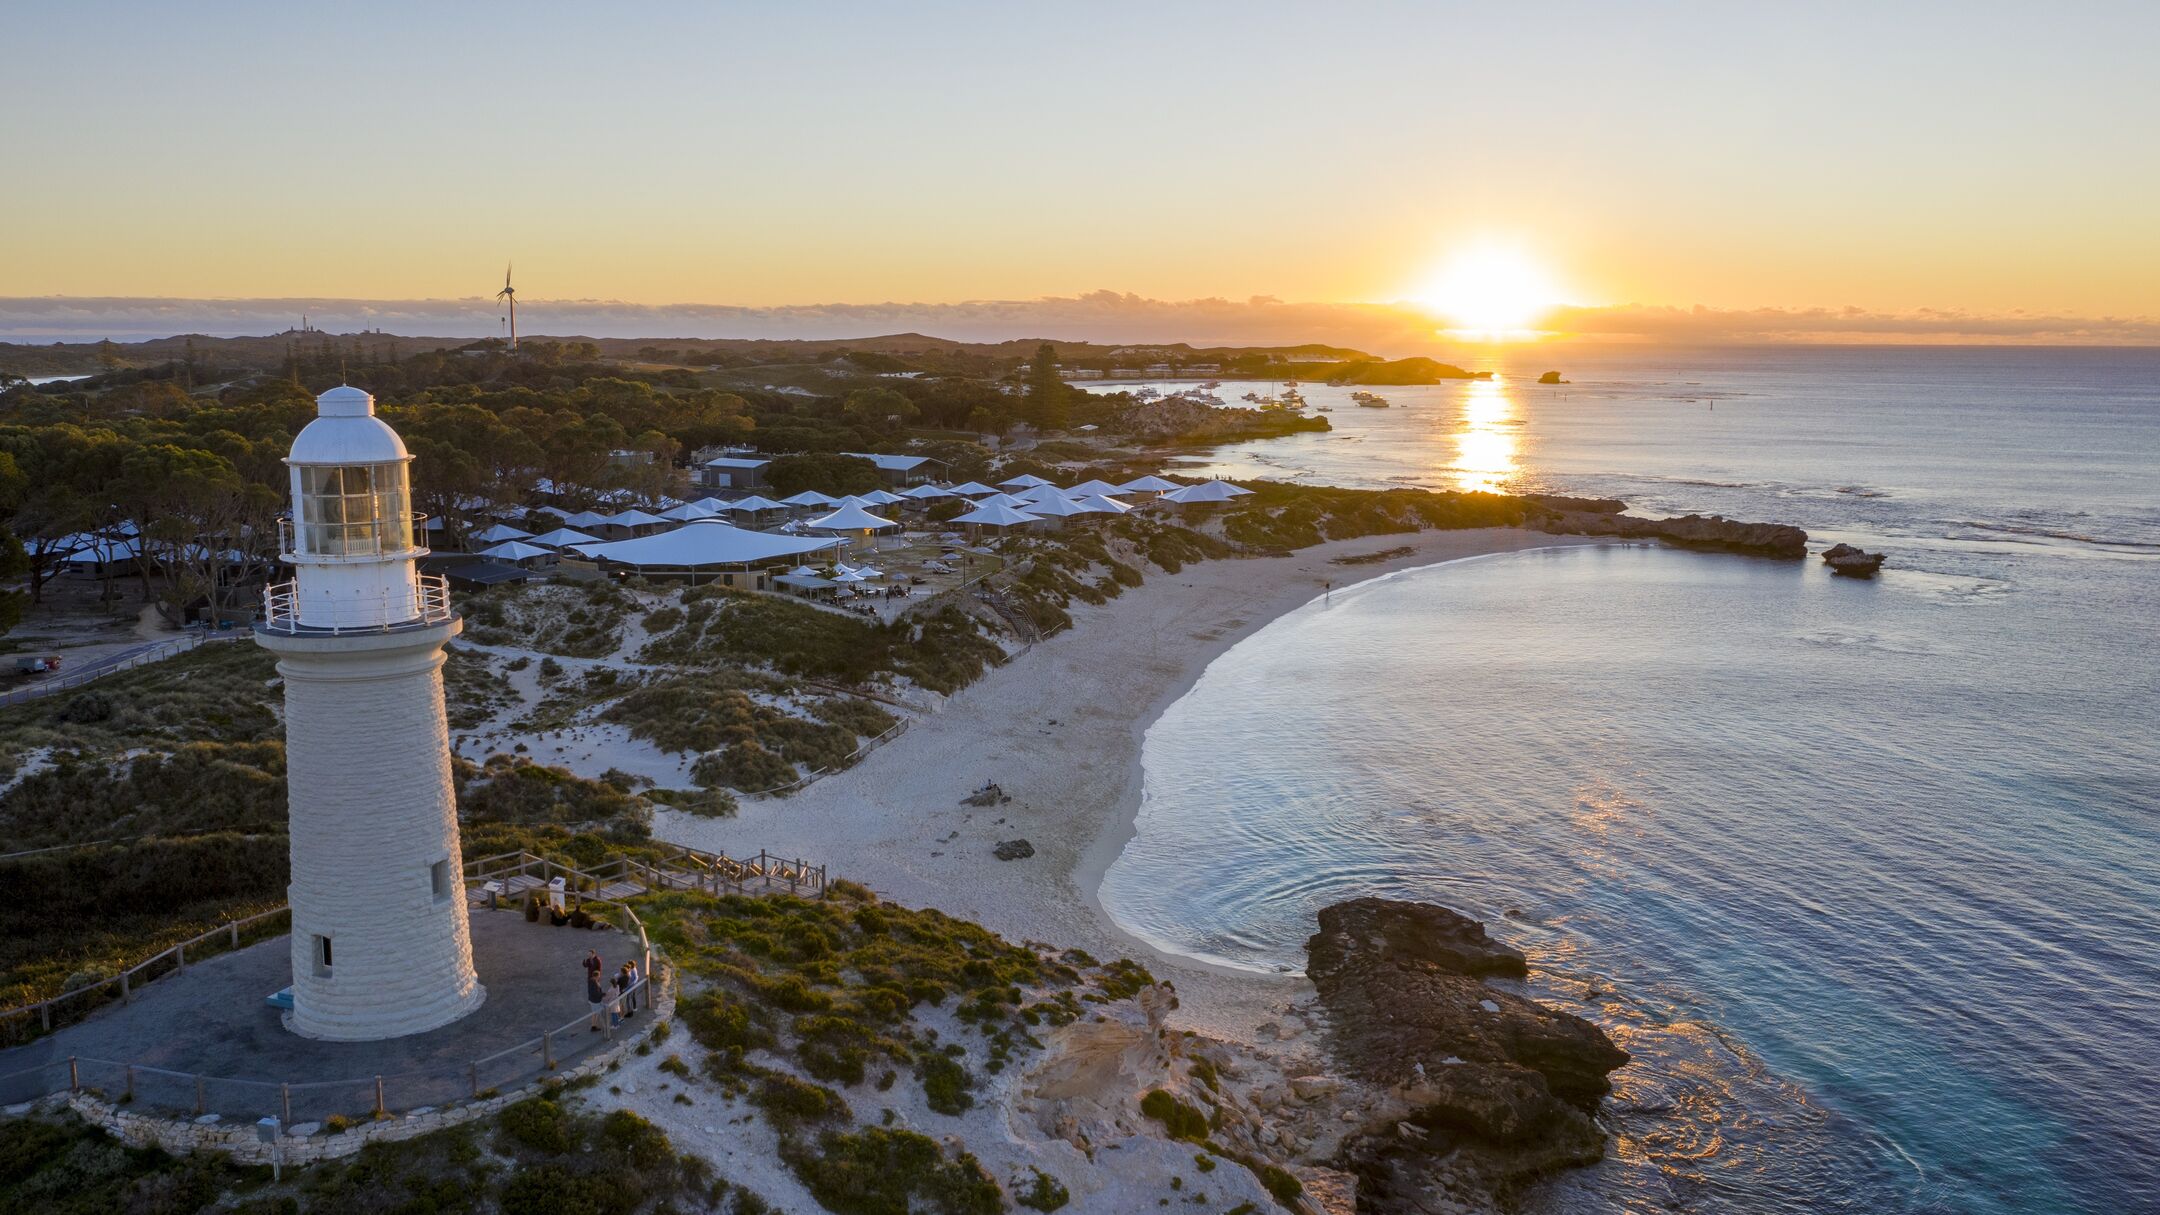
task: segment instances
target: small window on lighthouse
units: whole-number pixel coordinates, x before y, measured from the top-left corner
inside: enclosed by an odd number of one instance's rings
[[[332,942],[329,936],[318,934],[314,936],[315,971],[318,977],[327,977],[331,974],[332,960]]]
[[[433,894],[436,900],[441,901],[450,898],[452,892],[449,862],[441,859],[430,866],[430,875]]]

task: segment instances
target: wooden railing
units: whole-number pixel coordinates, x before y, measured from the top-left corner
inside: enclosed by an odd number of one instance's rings
[[[110,977],[74,989],[45,1000],[0,1011],[0,1040],[25,1041],[83,1017],[115,996],[124,1003],[131,1002],[136,988],[165,974],[185,971],[192,955],[196,962],[241,947],[244,935],[249,942],[279,934],[255,929],[276,917],[289,917],[290,906],[282,906],[221,925],[178,943]],[[36,1029],[25,1033],[27,1020],[36,1019]]]

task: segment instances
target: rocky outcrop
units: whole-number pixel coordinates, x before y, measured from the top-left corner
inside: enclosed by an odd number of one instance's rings
[[[1867,552],[1855,546],[1840,543],[1824,551],[1822,555],[1824,561],[1835,574],[1859,578],[1872,578],[1880,569],[1886,560],[1886,554]]]
[[[1342,1072],[1371,1084],[1391,1086],[1412,1114],[1345,1141],[1336,1163],[1360,1177],[1359,1210],[1416,1213],[1433,1193],[1499,1192],[1528,1176],[1600,1159],[1604,1137],[1592,1119],[1598,1102],[1611,1089],[1607,1076],[1629,1058],[1593,1024],[1486,981],[1526,975],[1524,955],[1487,935],[1482,924],[1443,907],[1364,897],[1323,909],[1319,932],[1308,941],[1308,972],[1329,1015],[1329,1049]]]
[[[1325,417],[1302,415],[1293,410],[1263,410],[1212,406],[1174,395],[1134,406],[1115,416],[1104,429],[1145,442],[1211,443],[1276,436],[1304,431],[1326,431],[1332,428]]]
[[[1542,498],[1536,500],[1544,509],[1531,511],[1526,526],[1553,534],[1597,535],[1661,540],[1684,547],[1710,549],[1786,559],[1798,559],[1806,557],[1807,532],[1789,525],[1739,522],[1714,515],[1689,515],[1676,518],[1652,519],[1618,513],[1625,505],[1590,499],[1599,509],[1579,510],[1553,504],[1578,500]],[[1608,505],[1619,506],[1619,510],[1602,509]]]

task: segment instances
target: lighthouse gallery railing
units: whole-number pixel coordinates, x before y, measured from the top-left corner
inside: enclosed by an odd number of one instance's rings
[[[408,627],[448,622],[453,614],[447,580],[443,575],[418,574],[409,596],[401,592],[337,605],[350,616],[350,622],[302,621],[296,579],[273,584],[265,588],[262,626],[271,631],[339,634],[389,631]]]

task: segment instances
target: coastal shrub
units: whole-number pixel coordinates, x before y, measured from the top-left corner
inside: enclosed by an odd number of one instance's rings
[[[646,791],[645,796],[649,801],[700,817],[730,817],[737,813],[739,805],[735,797],[724,789],[712,788],[685,790],[656,788]]]
[[[1210,1130],[1207,1116],[1194,1107],[1180,1100],[1166,1090],[1154,1089],[1143,1096],[1139,1105],[1143,1115],[1162,1124],[1170,1138],[1200,1143],[1206,1142]]]
[[[644,628],[650,633],[666,632],[679,626],[685,617],[681,608],[671,605],[667,605],[653,610],[647,613],[642,622]]]
[[[1274,1164],[1262,1164],[1253,1170],[1263,1186],[1280,1205],[1296,1210],[1298,1200],[1303,1194],[1302,1184],[1286,1170]]]
[[[778,1071],[767,1071],[762,1074],[751,1098],[776,1125],[784,1130],[801,1123],[850,1118],[851,1114],[845,1102],[837,1092]]]
[[[973,1106],[973,1101],[969,1091],[973,1079],[958,1061],[942,1054],[924,1055],[918,1067],[927,1103],[934,1112],[957,1116]]]
[[[498,1122],[503,1135],[516,1144],[539,1152],[559,1154],[572,1150],[578,1139],[571,1119],[557,1103],[544,1097],[533,1097],[509,1105],[499,1113]]]
[[[649,1121],[629,1110],[618,1109],[610,1112],[601,1120],[599,1138],[604,1147],[622,1156],[640,1169],[653,1169],[673,1161],[674,1153],[665,1133]]]
[[[598,824],[642,830],[650,825],[650,807],[644,799],[622,788],[622,783],[580,777],[564,768],[545,765],[498,753],[468,778],[458,781],[457,793],[461,816],[474,821],[525,824]]]
[[[844,728],[859,736],[874,737],[891,728],[898,719],[874,702],[857,698],[834,697],[821,700],[812,705],[812,712],[821,721]]]
[[[1047,1212],[1058,1210],[1067,1205],[1070,1199],[1069,1190],[1058,1181],[1038,1168],[1030,1168],[1034,1179],[1026,1190],[1016,1195],[1014,1201],[1020,1206],[1035,1210]]]
[[[747,740],[700,757],[692,766],[692,778],[705,785],[725,785],[750,793],[760,793],[794,781],[798,775],[793,765],[754,740]]]
[[[907,1215],[926,1211],[938,1215],[996,1215],[1004,1206],[1002,1192],[973,1155],[964,1152],[949,1158],[937,1142],[915,1131],[871,1126],[853,1134],[828,1130],[812,1145],[786,1138],[781,1145],[781,1156],[821,1206],[838,1215]]]
[[[0,861],[0,886],[9,892],[8,932],[0,933],[0,1007],[12,1007],[56,996],[78,977],[109,975],[220,924],[271,909],[283,901],[288,876],[288,844],[283,834],[244,835],[218,833],[175,839],[155,838]],[[37,1018],[0,1021],[0,1042],[16,1041],[36,1030]],[[250,931],[280,931],[282,921]],[[87,1012],[94,996],[76,1002]]]

